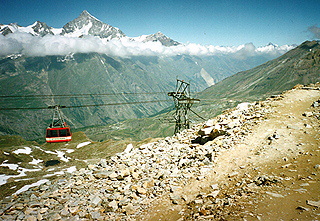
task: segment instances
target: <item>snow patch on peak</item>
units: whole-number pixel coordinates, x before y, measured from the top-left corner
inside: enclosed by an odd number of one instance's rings
[[[62,32],[63,28],[52,28],[51,30],[54,35],[60,35]]]
[[[89,32],[93,25],[92,22],[88,21],[90,22],[88,23],[79,29],[75,29],[73,32],[67,33],[66,32],[65,36],[70,37],[79,37],[85,35],[89,35]]]
[[[33,28],[34,24],[30,25],[26,27],[20,27],[19,26],[18,31],[23,32],[29,33],[33,35],[36,35],[36,33],[35,33]]]

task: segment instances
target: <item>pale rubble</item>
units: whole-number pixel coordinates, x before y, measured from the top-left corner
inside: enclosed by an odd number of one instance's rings
[[[212,214],[212,209],[216,209],[223,205],[231,205],[237,200],[237,196],[232,196],[221,198],[221,187],[217,184],[212,185],[211,194],[200,194],[194,197],[188,196],[181,193],[180,187],[190,179],[203,179],[211,171],[220,152],[228,150],[241,141],[250,132],[252,127],[265,119],[272,109],[269,103],[282,98],[277,96],[262,102],[244,103],[204,123],[195,125],[190,129],[181,132],[172,137],[167,137],[161,140],[136,147],[129,145],[124,152],[116,154],[109,159],[101,159],[99,163],[81,169],[54,181],[50,181],[38,187],[33,188],[16,196],[12,196],[2,201],[0,209],[0,220],[122,220],[133,220],[158,197],[168,195],[173,204],[179,204],[183,202],[188,202],[189,207],[198,207],[199,212],[191,218],[203,217],[209,219]],[[240,190],[244,193],[254,191],[256,187],[263,185],[271,185],[278,182],[283,178],[270,176],[260,176],[255,178],[247,178],[243,181],[246,185]],[[275,132],[267,138],[271,140],[278,139],[282,136]],[[317,114],[307,112],[305,117],[317,117]],[[239,174],[235,172],[228,175],[231,180]],[[282,197],[269,191],[267,194],[277,197]],[[314,205],[319,206],[318,202],[309,201]],[[244,183],[239,183],[240,187]]]

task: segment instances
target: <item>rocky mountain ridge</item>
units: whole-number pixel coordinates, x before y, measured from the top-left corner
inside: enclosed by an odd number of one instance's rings
[[[87,168],[79,169],[68,176],[54,181],[50,181],[2,201],[0,212],[3,219],[46,219],[59,220],[63,219],[100,220],[151,220],[155,219],[178,220],[224,219],[282,217],[319,218],[319,192],[311,192],[311,187],[319,185],[318,165],[308,164],[308,170],[296,176],[295,171],[287,168],[295,168],[302,156],[307,155],[312,164],[319,154],[317,150],[319,143],[319,128],[320,84],[307,87],[298,86],[294,89],[260,102],[244,103],[207,122],[197,125],[174,136],[136,147],[129,145],[124,151],[113,156],[109,159],[102,159],[96,164],[89,164]],[[290,214],[282,214],[258,211],[251,207],[259,204],[255,197],[271,196],[272,204],[290,196],[284,192],[275,193],[277,188],[286,189],[280,185],[285,185],[288,191],[296,192],[300,197],[308,197],[306,203],[297,200],[289,210]],[[274,167],[275,162],[280,162],[279,173],[265,174],[264,167]],[[304,188],[296,191],[292,186],[296,182]],[[262,198],[265,202],[269,198]]]
[[[101,21],[93,16],[88,12],[85,9],[77,18],[71,21],[66,24],[61,28],[53,28],[47,25],[46,23],[38,21],[31,25],[26,27],[22,27],[17,24],[13,23],[8,25],[4,25],[0,24],[0,33],[5,36],[11,33],[18,32],[25,32],[35,36],[58,35],[69,37],[75,37],[96,36],[106,40],[127,38],[131,41],[135,41],[135,39],[139,39],[139,37],[133,38],[128,37],[118,28],[112,26]],[[157,31],[157,33],[149,35],[143,37],[143,42],[153,42],[157,41],[166,46],[175,46],[181,44],[164,35],[163,33]]]
[[[169,38],[162,33],[161,32],[157,32],[157,33],[149,35],[143,36],[137,38],[133,38],[138,40],[143,39],[142,42],[157,42],[157,41],[161,42],[162,45],[167,46],[167,47],[180,45],[182,43],[180,43]]]
[[[61,35],[67,36],[78,37],[82,37],[86,35],[91,35],[110,40],[113,39],[119,39],[125,37],[125,35],[120,29],[113,27],[110,25],[106,24],[94,17],[86,11],[83,11],[78,18],[77,18],[63,26],[62,30]]]
[[[238,73],[226,79],[207,89],[199,94],[199,98],[206,98],[212,94],[211,98],[220,99],[239,99],[243,98],[247,99],[251,97],[255,100],[258,96],[265,95],[269,96],[273,93],[278,93],[284,90],[288,90],[297,84],[307,84],[320,81],[320,77],[319,73],[320,69],[320,43],[317,41],[306,41],[294,49],[288,52],[276,59],[267,62],[252,69]]]
[[[112,39],[128,41],[147,42],[158,42],[167,47],[182,45],[181,43],[170,38],[165,35],[159,31],[159,32],[152,34],[147,35],[143,35],[136,37],[129,37],[118,28],[103,22],[90,14],[88,11],[84,10],[78,17],[64,25],[62,28],[54,28],[49,26],[43,22],[37,21],[33,24],[26,27],[23,27],[15,23],[7,24],[0,24],[0,33],[5,36],[12,33],[20,32],[24,33],[28,33],[34,36],[47,36],[54,35],[70,37],[81,38],[88,36],[95,36],[107,41]],[[275,53],[283,51],[287,51],[295,47],[297,45],[286,45],[280,46],[275,44],[269,43],[268,45],[264,46],[258,48],[257,51],[262,52]],[[226,48],[228,49],[223,50],[225,53],[233,47]]]

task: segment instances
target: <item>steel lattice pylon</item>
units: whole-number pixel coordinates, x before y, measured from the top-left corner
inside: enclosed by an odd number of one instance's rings
[[[174,133],[177,133],[182,130],[191,128],[190,127],[190,121],[188,116],[188,112],[191,110],[191,106],[195,103],[197,103],[201,100],[197,99],[194,99],[190,98],[190,83],[188,83],[182,80],[177,80],[176,91],[174,92],[169,92],[168,95],[173,97],[176,111],[175,112],[174,117],[176,124]]]

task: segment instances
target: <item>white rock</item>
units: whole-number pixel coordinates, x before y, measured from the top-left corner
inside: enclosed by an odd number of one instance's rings
[[[267,194],[273,197],[281,198],[285,197],[284,196],[280,194],[267,191],[266,192]]]
[[[212,187],[211,188],[214,190],[218,190],[219,189],[218,184],[214,184],[210,186]]]
[[[118,209],[118,202],[115,200],[112,201],[107,205],[112,208],[113,208],[114,211]]]
[[[307,202],[306,203],[311,206],[318,207],[319,209],[320,205],[320,201],[315,201],[307,200]]]
[[[124,149],[124,153],[130,153],[133,148],[133,145],[132,144],[128,144],[125,150]]]

